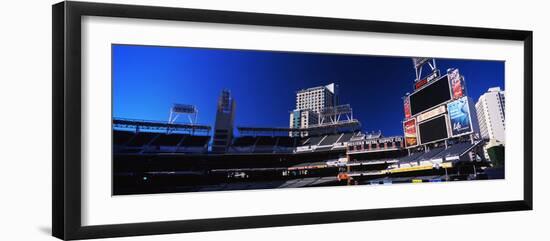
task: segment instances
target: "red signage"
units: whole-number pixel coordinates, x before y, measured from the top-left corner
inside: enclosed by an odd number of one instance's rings
[[[423,79],[421,80],[415,81],[415,89],[418,89],[430,82],[434,80],[438,77],[439,77],[439,70],[434,70],[433,72]]]
[[[406,97],[404,101],[404,108],[405,118],[408,119],[412,116],[411,115],[410,102],[409,97]]]
[[[404,122],[405,142],[405,146],[408,147],[410,147],[418,145],[416,123],[415,119],[411,119],[405,122]]]
[[[418,89],[428,83],[428,80],[427,79],[423,79],[415,83],[415,89]]]

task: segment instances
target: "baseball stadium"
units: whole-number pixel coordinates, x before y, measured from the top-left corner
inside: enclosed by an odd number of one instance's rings
[[[217,95],[214,125],[201,124],[198,107],[194,103],[174,104],[166,108],[168,121],[146,120],[112,117],[113,181],[113,195],[262,189],[360,185],[383,185],[403,183],[441,182],[503,178],[503,172],[491,172],[493,165],[483,151],[488,139],[481,137],[475,103],[468,95],[465,79],[457,68],[450,68],[443,72],[436,67],[436,60],[432,58],[412,58],[412,64],[417,76],[410,86],[410,92],[395,98],[401,98],[403,109],[390,110],[403,114],[401,123],[395,123],[402,127],[402,135],[386,136],[374,126],[368,126],[374,131],[366,131],[361,121],[356,118],[351,104],[340,102],[339,84],[333,83],[288,91],[295,93],[295,106],[289,106],[287,114],[289,122],[288,126],[236,126],[238,98],[234,97],[231,89],[224,89]]]

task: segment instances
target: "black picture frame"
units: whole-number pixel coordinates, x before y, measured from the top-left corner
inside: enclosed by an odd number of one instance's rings
[[[533,199],[532,178],[532,124],[533,120],[532,73],[533,31],[496,29],[359,20],[238,12],[112,4],[68,1],[55,4],[52,8],[53,40],[52,46],[53,112],[53,161],[52,230],[53,236],[62,239],[81,239],[207,231],[330,223],[435,216],[527,210],[532,210]],[[82,226],[81,221],[81,88],[81,20],[82,16],[95,16],[221,23],[267,26],[275,26],[335,30],[364,31],[369,32],[460,37],[523,41],[524,48],[524,192],[522,200],[413,207],[373,209],[274,215],[154,222],[141,222],[136,219],[136,223],[92,226]]]

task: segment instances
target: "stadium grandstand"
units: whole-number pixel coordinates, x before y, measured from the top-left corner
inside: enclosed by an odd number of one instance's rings
[[[279,128],[257,127],[237,127],[240,136],[235,138],[228,152],[229,153],[284,153],[307,152],[314,152],[338,150],[345,152],[345,145],[354,135],[358,134],[361,126],[359,122],[355,120],[332,124],[316,125],[306,128]],[[306,136],[298,135],[294,134],[301,132],[309,134]]]
[[[446,146],[434,146],[430,149],[419,148],[412,151],[408,155],[406,149],[402,148],[388,148],[385,150],[366,150],[363,152],[348,152],[349,160],[346,164],[347,170],[338,175],[359,184],[384,184],[391,183],[393,179],[397,182],[429,181],[432,179],[439,181],[446,181],[472,178],[472,175],[482,174],[485,167],[488,167],[488,163],[484,161],[479,154],[482,153],[483,140],[472,142],[455,142]],[[352,145],[347,148],[352,149]]]
[[[211,130],[208,126],[132,120],[113,119],[114,177],[117,183],[114,187],[117,194],[129,194],[159,192],[203,191],[214,190],[234,190],[244,187],[257,189],[262,188],[343,185],[347,184],[337,179],[338,173],[346,167],[341,164],[346,162],[346,146],[351,139],[358,136],[364,136],[359,130],[358,122],[309,127],[308,132],[309,136],[300,137],[289,135],[294,131],[305,131],[291,128],[263,128],[237,127],[239,135],[235,137],[226,153],[216,153],[208,151],[209,134]]]
[[[210,139],[211,126],[160,122],[138,120],[120,119],[113,119],[113,146],[115,154],[122,153],[160,153],[164,152],[173,153],[181,152],[186,153],[206,153],[208,149],[208,143]]]
[[[113,119],[113,160],[114,194],[123,194],[254,189],[270,188],[405,183],[481,179],[485,178],[484,170],[491,166],[483,153],[484,140],[479,138],[475,113],[466,113],[470,121],[457,126],[454,112],[457,104],[463,110],[470,105],[464,86],[463,79],[456,70],[450,69],[446,75],[439,77],[439,71],[433,70],[428,79],[415,81],[415,90],[404,97],[405,117],[402,124],[404,136],[383,136],[380,131],[368,133],[361,131],[361,123],[354,118],[350,105],[335,106],[336,101],[326,102],[320,110],[302,109],[292,111],[290,127],[236,127],[237,132],[233,133],[235,101],[227,90],[223,91],[219,100],[214,134],[211,126],[196,124],[197,108],[191,105],[176,105],[172,108],[168,122],[121,119]],[[307,91],[322,91],[336,100],[336,92],[326,86],[320,89],[312,89]],[[177,123],[178,115],[188,115],[189,123]],[[303,126],[297,126],[303,118],[317,117]],[[300,115],[305,111],[308,115]]]

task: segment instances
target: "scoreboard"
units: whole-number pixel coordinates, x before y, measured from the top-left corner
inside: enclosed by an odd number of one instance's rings
[[[425,122],[419,124],[420,142],[423,144],[432,142],[445,139],[449,137],[448,133],[446,115],[442,115],[440,116]]]
[[[403,98],[404,102],[404,110],[405,118],[403,122],[403,126],[405,138],[405,147],[410,148],[464,135],[468,135],[475,132],[479,132],[476,112],[473,108],[473,103],[467,95],[463,76],[459,73],[458,69],[451,68],[447,70],[446,74],[438,78],[439,74],[438,70],[434,70],[432,74],[424,79],[425,81],[419,84],[418,80],[415,84],[415,89],[412,94],[408,94]]]
[[[419,113],[443,103],[448,101],[452,99],[448,76],[446,75],[430,83],[416,92],[410,95],[409,99],[411,114],[413,116]]]

